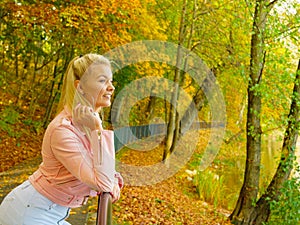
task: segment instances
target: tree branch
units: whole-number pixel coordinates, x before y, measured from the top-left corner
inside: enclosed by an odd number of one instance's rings
[[[267,6],[267,8],[271,9],[277,2],[279,0],[275,0],[271,1],[269,4],[265,5]]]

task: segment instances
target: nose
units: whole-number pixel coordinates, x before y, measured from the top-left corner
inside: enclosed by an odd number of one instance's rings
[[[113,92],[115,89],[114,85],[113,85],[112,81],[108,81],[108,87],[107,88],[108,90]]]

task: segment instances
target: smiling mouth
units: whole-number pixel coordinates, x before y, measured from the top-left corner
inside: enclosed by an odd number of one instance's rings
[[[111,97],[111,95],[103,95],[104,98],[106,98],[110,99]]]

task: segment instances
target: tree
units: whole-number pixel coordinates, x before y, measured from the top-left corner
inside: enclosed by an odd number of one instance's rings
[[[73,1],[17,1],[5,0],[0,3],[1,55],[1,67],[1,79],[5,79],[3,84],[8,86],[18,108],[24,110],[29,122],[36,120],[36,109],[42,110],[44,114],[42,123],[45,127],[55,111],[55,104],[59,98],[60,86],[67,63],[76,55],[92,52],[104,53],[114,47],[128,42],[135,39],[146,38],[163,38],[164,34],[152,14],[147,11],[147,2],[142,3],[138,0],[133,0],[128,2],[114,1],[110,2],[77,0]],[[140,26],[146,22],[149,26]]]
[[[261,160],[261,142],[262,128],[261,130],[262,94],[260,88],[262,81],[263,72],[266,56],[266,48],[265,44],[267,19],[271,10],[277,1],[268,2],[270,1],[261,0],[256,2],[253,20],[253,29],[251,39],[251,52],[248,89],[248,100],[247,123],[246,127],[247,133],[247,152],[246,167],[244,177],[244,182],[235,208],[230,217],[234,224],[261,224],[269,219],[270,209],[269,200],[277,199],[280,193],[280,189],[284,181],[288,179],[292,167],[292,163],[299,125],[299,70],[297,73],[295,81],[291,107],[288,121],[288,125],[285,133],[281,161],[275,174],[265,194],[257,201],[259,190],[259,184]]]
[[[281,155],[281,159],[276,172],[266,191],[259,199],[251,215],[253,225],[254,224],[260,224],[268,220],[271,212],[270,207],[270,202],[275,200],[276,202],[279,198],[284,182],[288,180],[294,165],[295,157],[296,144],[300,127],[300,69],[300,60],[299,60],[294,83],[294,87],[291,99],[292,99],[290,110],[288,117],[288,124],[284,135],[284,139],[282,147]]]
[[[182,61],[183,58],[182,47],[184,43],[185,39],[185,24],[186,8],[187,2],[188,1],[184,0],[182,8],[180,25],[179,29],[178,44],[176,59],[176,66],[174,76],[174,85],[172,89],[173,90],[172,94],[171,101],[167,131],[166,143],[163,156],[163,161],[167,160],[170,155],[172,150],[171,151],[172,146],[176,145],[176,141],[175,141],[178,137],[179,136],[175,134],[178,130],[178,126],[176,129],[176,120],[178,125],[178,120],[176,119],[178,116],[176,111],[177,109],[177,104],[179,88],[179,83],[181,78],[181,73],[180,69],[183,62]]]

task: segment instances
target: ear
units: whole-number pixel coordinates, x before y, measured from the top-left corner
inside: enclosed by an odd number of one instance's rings
[[[75,80],[74,83],[75,89],[78,89],[76,88],[81,87],[79,86],[80,80]]]
[[[81,86],[80,85],[80,80],[75,80],[74,83],[75,89],[79,91],[79,94],[80,92],[83,96],[84,94],[84,92]]]

